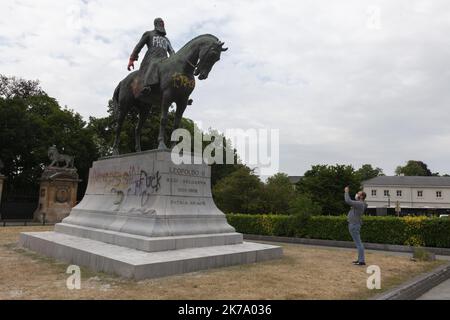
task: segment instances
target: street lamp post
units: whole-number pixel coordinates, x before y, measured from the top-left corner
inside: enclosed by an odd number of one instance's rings
[[[396,201],[396,205],[395,210],[398,217],[400,216],[401,208],[400,201]]]

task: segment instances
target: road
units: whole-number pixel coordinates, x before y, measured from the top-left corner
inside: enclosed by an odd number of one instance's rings
[[[439,285],[435,287],[417,299],[418,300],[450,300],[450,278]]]

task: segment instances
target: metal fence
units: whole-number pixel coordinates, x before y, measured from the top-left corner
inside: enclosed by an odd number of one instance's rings
[[[34,211],[37,209],[39,197],[39,187],[24,189],[20,190],[12,188],[7,185],[3,192],[0,205],[0,220],[32,220]]]

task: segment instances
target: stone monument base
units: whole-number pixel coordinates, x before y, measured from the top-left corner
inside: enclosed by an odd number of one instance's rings
[[[182,249],[148,252],[111,244],[95,240],[87,239],[56,232],[30,232],[21,234],[20,245],[46,256],[52,257],[69,263],[87,267],[94,271],[112,273],[129,278],[140,279],[160,277],[220,267],[258,262],[281,257],[282,252],[280,247],[264,244],[245,242],[232,245],[217,245],[206,247],[191,247]],[[196,241],[192,237],[190,240]]]
[[[256,262],[277,258],[282,255],[281,247],[264,244],[243,242],[243,236],[228,224],[226,217],[216,206],[212,198],[210,168],[207,164],[176,164],[172,162],[170,150],[153,150],[102,159],[94,163],[90,171],[86,193],[83,199],[61,223],[56,224],[53,232],[33,232],[21,233],[19,245],[37,252],[69,263],[88,267],[95,271],[108,272],[135,279],[152,278],[219,267]]]
[[[58,223],[68,216],[72,209],[76,204],[78,183],[82,180],[79,180],[77,170],[74,168],[50,167],[46,167],[43,172],[40,181],[40,194],[38,207],[34,213],[34,220],[39,222],[52,223]]]

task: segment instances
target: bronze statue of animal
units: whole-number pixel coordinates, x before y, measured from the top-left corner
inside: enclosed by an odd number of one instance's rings
[[[195,87],[195,75],[200,80],[207,79],[210,71],[215,63],[220,60],[221,53],[228,49],[223,47],[224,43],[214,36],[206,33],[191,40],[176,53],[160,61],[157,67],[159,74],[159,82],[148,95],[141,94],[142,82],[138,71],[132,72],[118,84],[113,95],[113,114],[115,115],[116,129],[113,147],[113,153],[117,155],[119,151],[120,134],[124,120],[131,108],[136,108],[140,116],[135,130],[135,148],[137,152],[141,151],[140,137],[142,126],[151,112],[156,112],[155,108],[160,108],[161,112],[160,125],[158,139],[158,149],[166,149],[165,134],[168,118],[168,110],[172,103],[176,103],[176,108],[173,131],[178,128],[183,114],[187,106],[192,102],[189,98]]]
[[[48,150],[48,156],[51,161],[50,167],[55,167],[53,166],[59,167],[59,164],[64,163],[64,168],[73,168],[74,164],[74,157],[69,155],[64,154],[60,154],[57,149],[56,146],[50,146]]]

